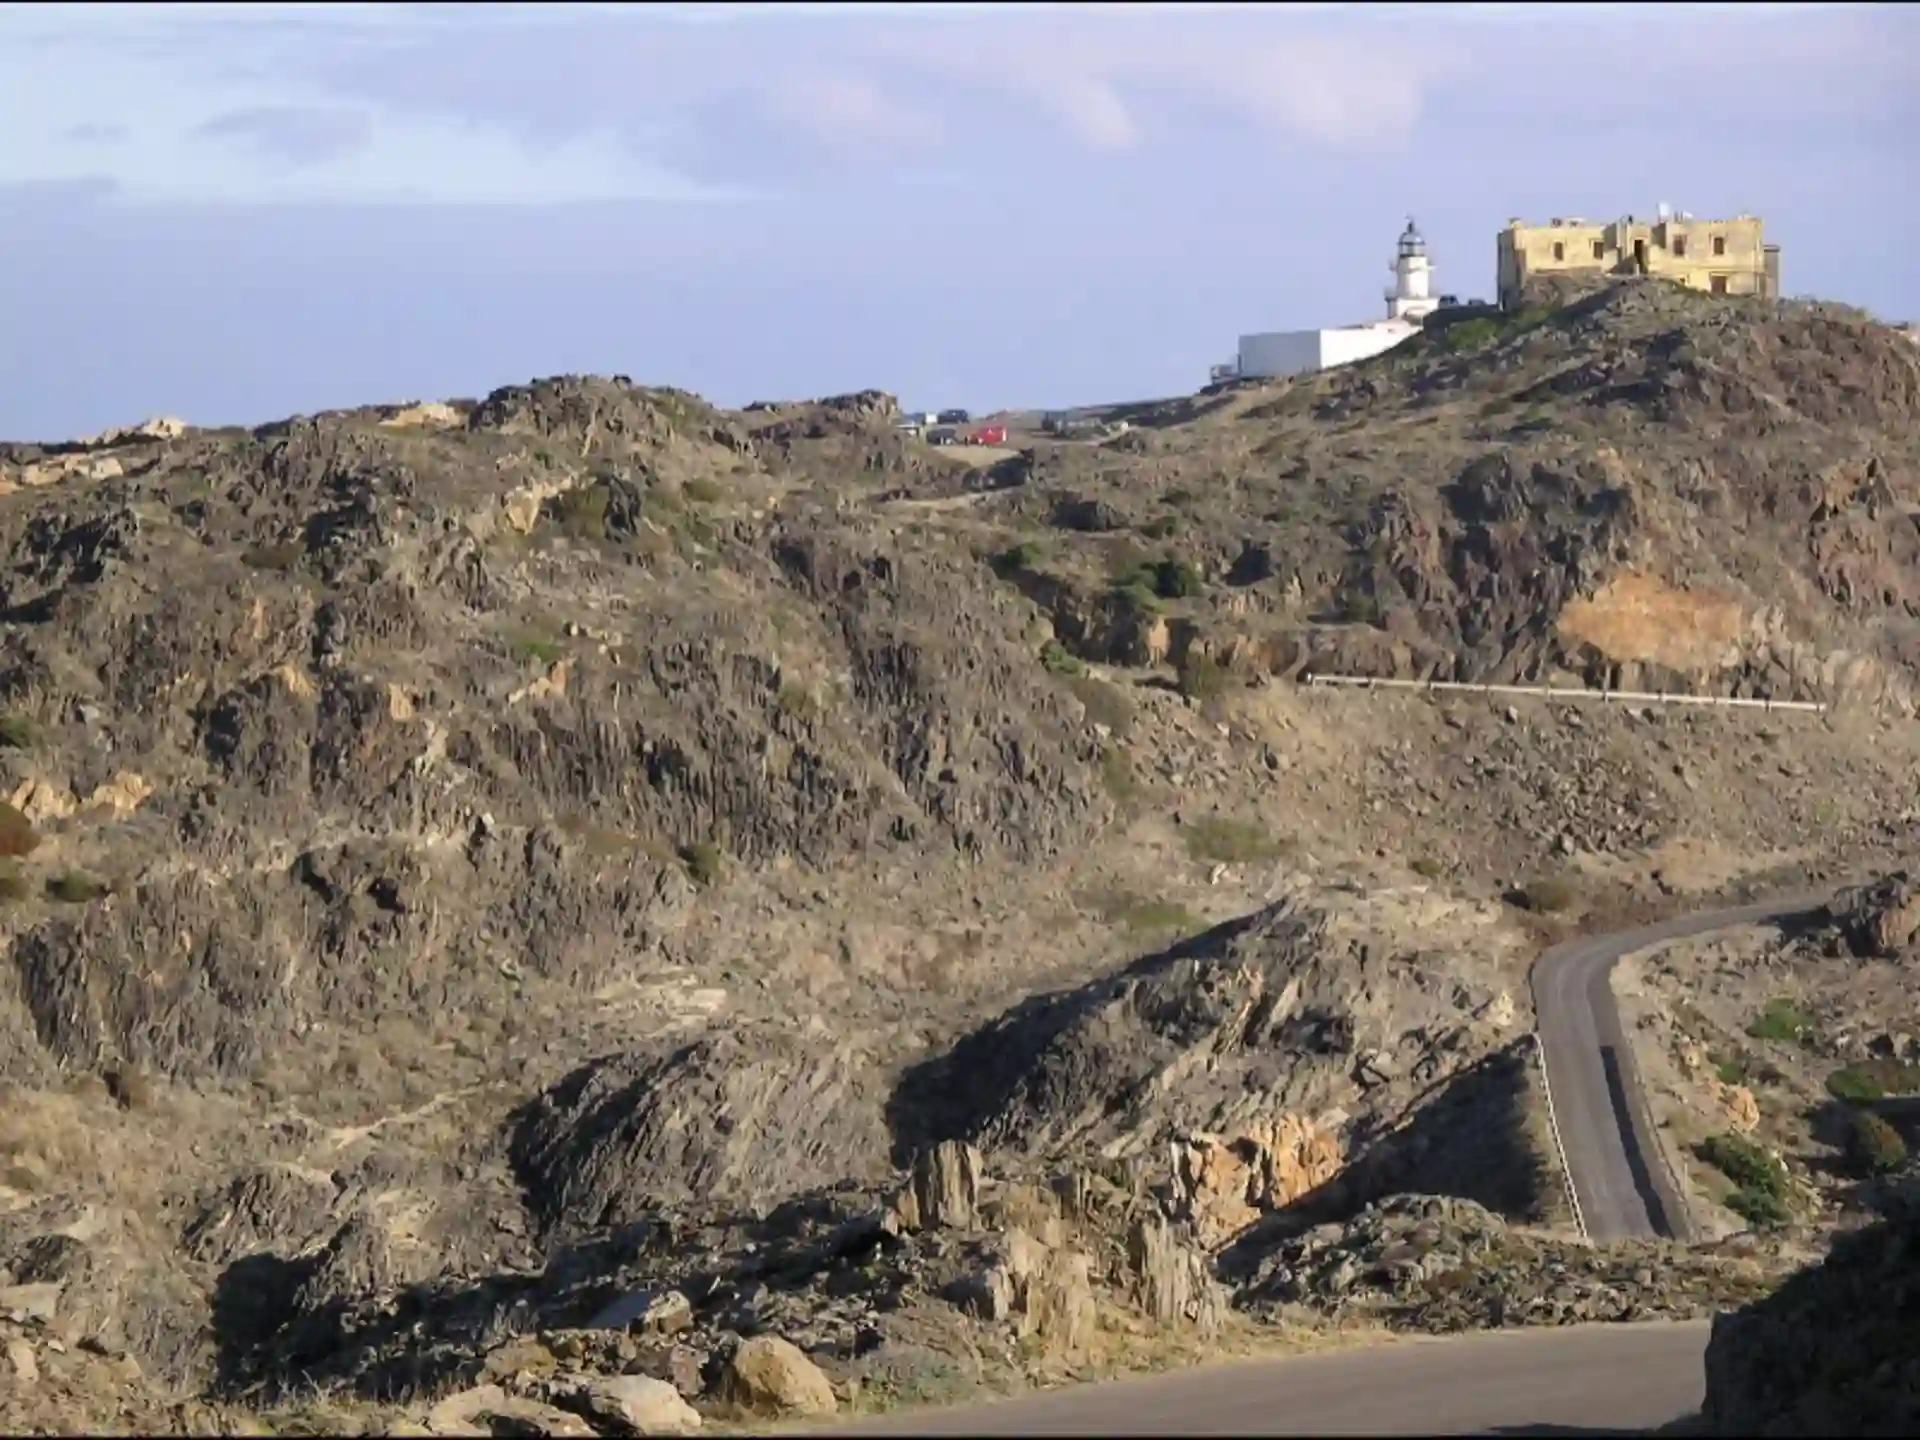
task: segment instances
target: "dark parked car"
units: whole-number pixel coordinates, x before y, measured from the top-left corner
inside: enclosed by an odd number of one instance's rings
[[[964,425],[970,423],[970,413],[965,409],[956,408],[939,411],[937,418],[939,424],[946,425]]]
[[[928,431],[925,438],[929,444],[940,446],[947,446],[959,443],[959,434],[954,428],[943,426]]]

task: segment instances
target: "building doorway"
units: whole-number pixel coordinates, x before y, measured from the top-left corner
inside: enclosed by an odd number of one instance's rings
[[[1645,276],[1648,272],[1647,243],[1645,239],[1636,239],[1633,243],[1633,252],[1635,273]]]

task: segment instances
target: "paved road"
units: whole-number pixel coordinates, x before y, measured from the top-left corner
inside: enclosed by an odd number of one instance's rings
[[[1329,1353],[1225,1364],[981,1405],[891,1415],[818,1433],[853,1435],[1427,1435],[1616,1433],[1653,1428],[1697,1411],[1703,1396],[1706,1323],[1600,1325],[1398,1341]]]
[[[1667,941],[1794,914],[1824,903],[1834,892],[1826,889],[1719,911],[1685,916],[1631,931],[1576,939],[1545,952],[1533,967],[1531,981],[1552,1103],[1574,1190],[1588,1234],[1595,1241],[1666,1236],[1689,1240],[1694,1235],[1687,1210],[1659,1153],[1659,1141],[1624,1033],[1609,974],[1620,957]]]

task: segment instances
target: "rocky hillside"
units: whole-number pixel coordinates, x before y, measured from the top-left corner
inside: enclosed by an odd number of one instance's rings
[[[0,447],[0,1309],[46,1385],[130,1385],[129,1426],[196,1395],[198,1426],[324,1394],[395,1407],[493,1385],[434,1424],[628,1426],[598,1380],[639,1371],[703,1407],[798,1408],[1061,1364],[1330,1307],[1290,1246],[1360,1220],[1408,1191],[1515,1228],[1514,1275],[1552,1275],[1560,1206],[1527,1052],[1524,969],[1548,933],[1848,864],[1911,840],[1920,767],[1910,718],[1920,633],[1920,351],[1859,317],[1628,285],[1493,326],[1460,327],[1349,371],[1136,408],[1124,434],[956,456],[899,434],[883,393],[732,412],[628,380],[563,377],[462,400],[327,413],[244,431],[155,423],[72,444]],[[1821,716],[1333,692],[1292,684],[1304,671],[1600,683],[1833,701]],[[1602,1266],[1599,1292],[1429,1305],[1418,1314],[1571,1316],[1678,1304]],[[1752,1257],[1690,1295],[1730,1295],[1772,1272]],[[536,1333],[547,1360],[488,1359]]]
[[[1707,1392],[1699,1433],[1750,1436],[1852,1435],[1886,1437],[1914,1434],[1920,1427],[1920,1373],[1916,1373],[1912,1318],[1920,1301],[1920,1209],[1914,1176],[1883,1197],[1884,1218],[1841,1239],[1823,1262],[1798,1274],[1769,1297],[1716,1319],[1706,1357]]]

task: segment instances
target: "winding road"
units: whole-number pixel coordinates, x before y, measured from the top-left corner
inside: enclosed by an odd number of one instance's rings
[[[1346,1350],[1213,1366],[952,1409],[898,1413],[831,1430],[843,1435],[1150,1435],[1577,1434],[1651,1430],[1699,1410],[1708,1324],[1649,1322],[1398,1340]],[[1559,1140],[1584,1229],[1594,1241],[1663,1236],[1691,1238],[1691,1221],[1664,1162],[1609,979],[1622,956],[1675,940],[1803,913],[1827,901],[1831,888],[1566,942],[1545,952],[1533,966],[1531,982]]]
[[[1665,1237],[1692,1239],[1694,1233],[1687,1207],[1666,1164],[1610,981],[1613,966],[1625,955],[1671,941],[1802,913],[1829,900],[1832,890],[1819,890],[1723,910],[1679,917],[1633,930],[1571,940],[1544,953],[1532,968],[1531,983],[1554,1120],[1582,1226],[1591,1241]]]

